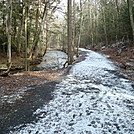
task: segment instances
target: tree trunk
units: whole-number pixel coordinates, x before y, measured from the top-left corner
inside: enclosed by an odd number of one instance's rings
[[[83,17],[82,4],[82,0],[80,0],[80,24],[79,33],[77,45],[77,58],[79,55],[79,49],[81,41],[81,37],[82,29]]]
[[[75,52],[76,42],[76,13],[75,4],[75,0],[73,0],[73,25],[72,23],[73,29],[73,33],[72,31],[73,35],[72,37],[73,39],[72,43],[73,49],[74,53]],[[77,54],[79,53],[77,52],[76,52]]]
[[[27,55],[28,41],[28,0],[27,0],[25,4],[25,70],[27,71],[28,70],[28,66]]]
[[[73,56],[72,47],[72,0],[68,0],[68,63],[69,65],[72,64],[73,60]]]
[[[108,47],[108,41],[107,32],[107,28],[106,19],[106,15],[104,9],[103,10],[103,20],[104,24],[103,25],[105,37],[105,42]]]
[[[66,52],[65,47],[65,41],[64,37],[65,39],[64,33],[65,35],[64,27],[63,25],[63,28],[62,35],[63,41],[62,45],[63,43],[62,47],[63,46],[62,50],[65,52]]]
[[[22,18],[21,18],[21,26],[19,27],[18,34],[17,34],[17,40],[18,40],[18,55],[20,55],[21,52],[22,52],[21,47],[22,47],[22,41],[21,41],[22,40],[22,35],[23,35],[24,20],[25,21],[25,7],[22,8]],[[21,39],[21,40],[20,40]]]
[[[120,36],[120,25],[118,21],[117,21],[116,22],[116,40],[119,40],[119,37],[117,36]],[[120,15],[119,6],[119,1],[117,0],[115,0],[116,9],[117,15],[116,13],[117,20],[118,20]]]
[[[45,48],[43,56],[46,54],[48,46],[48,28],[47,15],[46,16],[46,31],[45,36],[46,34],[45,39],[46,43],[45,44]]]
[[[3,23],[3,26],[5,26],[5,15],[4,13],[2,17],[3,21],[2,19]],[[3,0],[3,7],[5,3],[5,0]]]
[[[132,29],[132,33],[133,43],[134,41],[134,20],[133,16],[132,5],[134,4],[133,0],[127,0],[129,12],[130,17],[130,21]]]
[[[7,52],[8,62],[8,68],[10,66],[11,62],[11,49],[12,35],[11,37],[12,31],[12,0],[8,0],[7,3],[7,4],[9,11],[7,15],[6,24],[6,29],[8,41],[8,48]]]

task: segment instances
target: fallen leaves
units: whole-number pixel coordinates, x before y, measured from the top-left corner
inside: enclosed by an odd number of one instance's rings
[[[3,105],[3,103],[14,103],[15,101],[20,99],[25,95],[26,91],[31,89],[31,90],[36,87],[41,85],[47,82],[54,81],[59,81],[61,76],[64,74],[65,70],[66,69],[58,69],[60,70],[52,71],[29,71],[13,74],[11,74],[7,77],[0,77],[0,105]]]

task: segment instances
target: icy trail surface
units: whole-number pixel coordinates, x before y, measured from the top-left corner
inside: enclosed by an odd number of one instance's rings
[[[132,87],[130,82],[121,75],[116,73],[116,69],[112,62],[111,62],[104,56],[95,52],[89,50],[81,49],[81,51],[85,51],[87,54],[86,59],[83,61],[74,65],[70,71],[70,73],[59,85],[58,83],[54,92],[54,99],[50,101],[47,105],[45,105],[41,108],[36,110],[33,114],[37,116],[38,120],[39,121],[35,122],[16,127],[16,131],[9,133],[14,134],[134,134],[134,91]]]
[[[67,54],[61,51],[57,50],[51,50],[47,51],[47,52],[43,58],[43,61],[37,66],[39,69],[40,70],[55,70],[61,68],[63,68],[63,66],[67,60],[68,58]]]

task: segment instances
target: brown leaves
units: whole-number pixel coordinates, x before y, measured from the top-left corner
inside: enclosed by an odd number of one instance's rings
[[[60,77],[64,72],[64,70],[60,69],[62,70],[52,71],[30,71],[14,74],[7,77],[0,77],[0,101],[3,103],[12,103],[19,99],[20,99],[25,95],[25,91],[29,90],[29,89],[33,90],[32,89],[45,83],[51,81],[56,81],[60,79]],[[0,105],[2,105],[1,103]]]

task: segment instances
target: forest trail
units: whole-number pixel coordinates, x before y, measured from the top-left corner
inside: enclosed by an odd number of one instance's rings
[[[54,97],[46,104],[34,111],[32,116],[36,116],[36,121],[29,123],[16,126],[14,131],[10,131],[10,134],[133,134],[134,132],[134,90],[132,86],[130,81],[126,79],[121,75],[116,72],[116,68],[113,63],[108,60],[105,56],[89,50],[83,49],[80,50],[86,52],[86,59],[74,65],[71,69],[67,77],[58,84],[56,84],[55,89],[52,93]]]

